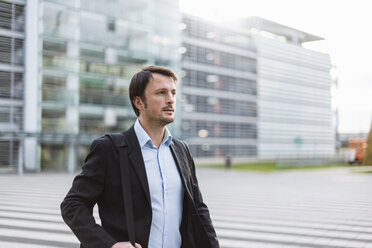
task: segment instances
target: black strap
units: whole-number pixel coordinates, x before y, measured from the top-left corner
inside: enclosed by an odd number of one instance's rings
[[[118,150],[120,167],[122,178],[122,189],[124,204],[128,232],[129,242],[135,247],[135,234],[134,221],[133,208],[131,190],[130,180],[129,163],[128,152],[128,148],[125,135],[122,133],[114,133],[110,134],[105,134],[110,137],[117,150]],[[123,142],[124,139],[124,144]]]

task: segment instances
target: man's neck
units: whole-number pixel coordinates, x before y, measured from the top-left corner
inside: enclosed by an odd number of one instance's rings
[[[165,126],[160,125],[157,123],[150,123],[146,121],[146,120],[139,117],[139,121],[142,127],[150,137],[152,141],[153,145],[159,148],[160,145],[164,137],[165,130]]]

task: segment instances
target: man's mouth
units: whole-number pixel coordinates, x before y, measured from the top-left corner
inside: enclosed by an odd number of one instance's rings
[[[173,114],[174,110],[173,108],[166,108],[164,109],[163,110],[163,111],[168,112],[172,112]]]

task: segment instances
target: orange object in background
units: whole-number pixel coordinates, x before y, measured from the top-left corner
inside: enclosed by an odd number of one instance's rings
[[[348,161],[350,164],[357,163],[362,164],[366,150],[367,144],[365,139],[350,139],[348,143],[348,150],[349,148],[348,154]]]

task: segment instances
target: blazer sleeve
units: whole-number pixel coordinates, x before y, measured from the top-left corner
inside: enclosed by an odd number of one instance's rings
[[[201,222],[204,227],[207,234],[212,248],[219,248],[219,244],[216,233],[211,220],[209,210],[207,206],[204,202],[202,196],[198,183],[198,181],[196,175],[195,164],[188,147],[186,144],[184,144],[186,148],[187,152],[187,156],[190,163],[190,167],[193,181],[193,197],[196,210]]]
[[[93,207],[99,200],[102,194],[104,186],[106,169],[107,164],[106,159],[110,154],[109,143],[102,137],[93,142],[80,174],[75,177],[71,188],[61,204],[61,213],[64,220],[85,248],[95,248],[100,247],[105,248],[109,248],[116,242],[100,225],[96,224],[93,214]]]

